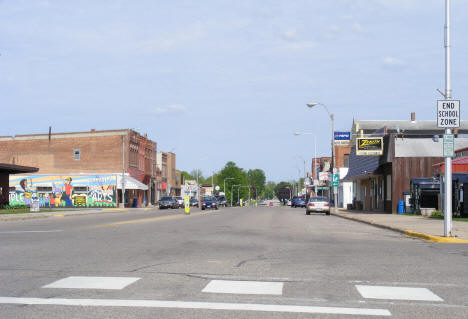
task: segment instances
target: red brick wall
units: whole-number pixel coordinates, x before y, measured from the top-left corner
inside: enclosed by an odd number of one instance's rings
[[[40,139],[26,139],[28,140],[17,139],[6,141],[0,141],[0,162],[26,166],[38,167],[40,173],[101,172],[120,172],[122,169],[122,135],[104,136],[95,136],[91,134],[86,137],[77,137],[57,138],[52,135],[51,139],[46,138]],[[80,149],[80,160],[74,160],[74,149]]]

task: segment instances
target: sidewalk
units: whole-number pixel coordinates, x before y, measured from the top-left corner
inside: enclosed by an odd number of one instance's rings
[[[145,208],[99,208],[83,209],[63,210],[57,209],[57,211],[49,212],[30,213],[14,214],[0,214],[0,222],[5,221],[9,221],[22,220],[42,218],[59,217],[64,217],[84,215],[98,214],[113,213],[123,213],[135,210],[137,211],[141,210],[145,211],[153,208],[147,207]]]
[[[442,220],[428,218],[420,216],[413,216],[394,214],[374,213],[352,210],[340,210],[336,213],[331,212],[332,215],[338,216],[344,218],[361,222],[382,228],[388,229],[399,232],[412,237],[434,242],[457,243],[468,243],[468,222],[461,222],[453,221],[452,230],[453,237],[448,238],[443,236],[444,234],[444,221]]]

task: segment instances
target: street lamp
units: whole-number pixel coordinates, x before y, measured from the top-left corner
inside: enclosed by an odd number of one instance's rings
[[[317,105],[320,105],[324,107],[330,118],[331,122],[331,131],[332,135],[331,139],[332,155],[332,165],[331,170],[332,168],[332,174],[334,174],[335,166],[336,162],[335,161],[334,140],[334,116],[333,114],[329,112],[328,108],[324,104],[317,102],[313,102],[311,103],[307,103],[307,107],[311,108]],[[337,204],[338,206],[337,197],[337,188],[332,184],[333,191],[334,205],[334,212],[337,213]]]
[[[226,197],[226,191],[225,186],[226,188],[225,181],[231,179],[235,179],[232,177],[227,177],[229,178],[225,178],[224,181],[223,191],[224,191]],[[232,192],[231,194],[231,199],[232,197]]]
[[[233,193],[233,188],[235,187],[242,186],[239,184],[237,185],[231,185],[231,208],[233,205],[232,201],[233,197],[232,195]]]
[[[294,132],[295,137],[296,136],[303,135],[313,135],[314,139],[314,170],[313,175],[314,179],[315,195],[316,197],[317,195],[317,186],[315,182],[315,180],[318,180],[317,173],[317,162],[316,145],[317,147],[316,140],[316,135],[312,133],[306,132]]]

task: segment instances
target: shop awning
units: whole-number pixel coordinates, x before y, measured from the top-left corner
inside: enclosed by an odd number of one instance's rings
[[[127,175],[125,175],[125,180],[124,178],[125,184],[125,189],[142,190],[148,190],[148,186],[144,184],[132,177]],[[118,189],[122,189],[122,175],[117,175],[117,187]]]

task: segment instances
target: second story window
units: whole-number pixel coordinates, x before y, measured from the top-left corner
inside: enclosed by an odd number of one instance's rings
[[[74,159],[75,161],[79,161],[80,159],[80,149],[75,149],[74,152]]]

